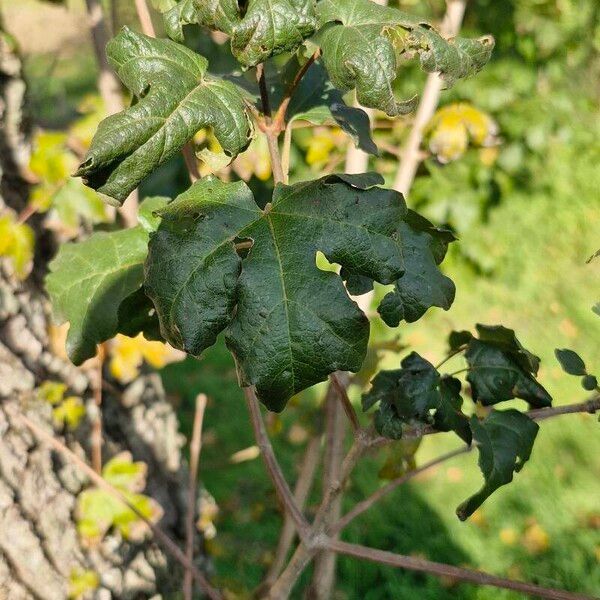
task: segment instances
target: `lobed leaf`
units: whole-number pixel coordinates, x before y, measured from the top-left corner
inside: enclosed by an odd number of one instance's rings
[[[246,67],[251,67],[263,62],[269,57],[288,51],[293,51],[316,30],[317,22],[313,0],[249,0],[243,16],[236,0],[181,0],[178,4],[164,15],[165,27],[169,37],[182,43],[184,38],[183,26],[193,24],[205,26],[211,29],[223,32],[230,36],[232,53],[240,63]]]
[[[467,379],[471,385],[473,399],[485,405],[491,405],[514,398],[520,398],[537,408],[551,406],[552,398],[543,386],[537,382],[535,377],[539,367],[539,358],[529,352],[520,344],[513,330],[498,326],[488,326],[477,324],[478,338],[470,341],[465,355],[469,368]]]
[[[492,410],[486,418],[480,421],[477,417],[472,416],[470,423],[473,434],[473,438],[477,443],[479,454],[479,465],[485,480],[483,487],[474,495],[461,504],[457,509],[457,515],[462,520],[467,519],[498,488],[511,482],[513,478],[513,473],[520,471],[530,456],[539,426],[525,414],[512,409],[504,411]]]
[[[494,44],[492,37],[485,37],[474,40],[461,39],[445,40],[430,25],[400,11],[368,0],[323,0],[316,5],[320,29],[316,40],[323,52],[324,63],[335,86],[344,91],[356,89],[358,100],[362,105],[382,110],[391,116],[408,113],[415,108],[416,100],[399,101],[395,98],[393,86],[402,62],[416,54],[420,57],[421,67],[428,72],[439,72],[449,87],[455,80],[477,73],[489,60]]]
[[[384,283],[393,281],[403,270],[402,256],[394,239],[394,225],[406,210],[401,196],[393,191],[370,187],[382,180],[369,175],[336,175],[290,186],[277,185],[272,199],[262,212],[244,182],[225,184],[211,176],[198,182],[161,212],[162,224],[151,237],[146,270],[146,291],[157,308],[162,334],[172,345],[198,356],[225,329],[227,344],[235,356],[243,385],[255,385],[260,399],[272,410],[281,410],[292,395],[326,378],[329,373],[338,370],[358,371],[366,354],[369,329],[369,321],[347,294],[337,274],[316,268],[316,251],[353,271]],[[251,239],[252,249],[240,257],[234,242]]]
[[[121,204],[145,177],[176,154],[201,128],[212,127],[216,138],[227,155],[233,158],[249,145],[252,131],[241,91],[234,83],[208,75],[206,59],[183,46],[169,40],[153,39],[125,28],[107,45],[108,60],[121,80],[137,100],[131,107],[101,122],[87,154],[76,175],[82,177],[87,185],[107,196],[111,203]]]

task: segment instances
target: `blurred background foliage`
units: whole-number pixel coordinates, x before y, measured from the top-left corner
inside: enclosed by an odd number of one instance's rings
[[[431,310],[420,322],[390,330],[373,318],[371,355],[360,382],[363,386],[376,363],[389,368],[400,364],[399,351],[415,350],[434,362],[443,356],[446,334],[452,329],[471,329],[476,322],[501,323],[516,330],[525,345],[543,357],[541,379],[559,402],[574,402],[584,397],[577,381],[564,375],[552,354],[555,347],[575,347],[590,366],[600,367],[599,320],[590,309],[599,296],[599,261],[585,262],[600,245],[600,4],[595,0],[469,0],[464,29],[466,35],[494,34],[497,44],[492,62],[477,76],[442,94],[440,110],[430,125],[422,148],[425,157],[408,199],[409,206],[417,208],[437,224],[451,226],[459,237],[443,267],[457,284],[457,300],[450,311]],[[600,438],[596,421],[580,414],[543,425],[531,462],[513,484],[497,494],[464,525],[455,518],[453,507],[480,482],[474,456],[459,458],[413,481],[356,521],[345,534],[348,540],[455,564],[466,564],[545,585],[592,593],[600,591]],[[67,240],[77,230],[109,221],[97,198],[67,176],[104,111],[95,94],[96,65],[82,21],[82,0],[46,4],[31,0],[0,0],[5,26],[24,52],[31,116],[37,128],[32,164],[32,203]],[[195,395],[204,391],[211,399],[207,413],[201,471],[208,492],[203,525],[219,579],[236,597],[245,598],[269,565],[281,522],[274,495],[255,451],[231,360],[221,341],[199,361],[188,358],[161,371],[167,389],[179,409],[183,433],[189,433]],[[338,597],[372,599],[519,598],[510,592],[473,587],[341,558]],[[343,169],[348,139],[337,127],[295,128],[291,153],[292,181]],[[290,476],[295,473],[306,439],[316,426],[315,411],[323,389],[313,389],[298,398],[284,415],[268,421],[283,465]],[[374,138],[381,152],[369,162],[392,183],[411,117],[392,121],[376,113]],[[405,463],[403,450],[394,445],[387,454],[365,461],[346,497],[347,506],[379,485],[381,476]],[[264,140],[260,138],[221,176],[247,179],[255,190],[266,190],[269,166]],[[184,164],[177,158],[143,184],[142,194],[173,195],[188,185]],[[231,68],[226,47],[199,33],[191,41],[219,73]],[[443,0],[398,0],[395,5],[436,21],[444,14]],[[125,23],[138,28],[132,1],[116,0],[105,5],[114,29]],[[407,98],[421,89],[425,74],[409,67],[397,82],[398,93]],[[453,446],[444,436],[429,436],[416,453],[417,464]],[[24,270],[31,242],[14,220],[0,225],[21,240],[18,251],[19,269]],[[209,131],[197,137],[198,147],[218,151]],[[357,400],[361,390],[355,384],[350,393]]]

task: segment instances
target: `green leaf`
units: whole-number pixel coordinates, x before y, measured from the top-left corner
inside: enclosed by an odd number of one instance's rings
[[[535,380],[539,365],[539,359],[524,348],[517,339],[513,330],[498,326],[487,326],[479,324],[476,326],[479,339],[472,339],[465,354],[469,369],[466,379],[471,383],[473,399],[485,405],[491,405],[514,398],[522,398],[533,406],[539,408],[551,405],[552,398],[541,384]]]
[[[169,197],[148,197],[143,200],[138,209],[138,220],[141,226],[149,233],[156,231],[160,223],[160,218],[158,214],[171,200]]]
[[[596,377],[592,375],[586,375],[581,379],[582,386],[585,390],[590,391],[595,391],[598,387],[598,381]]]
[[[476,441],[479,452],[479,466],[484,476],[485,482],[482,488],[458,507],[457,514],[461,520],[467,519],[498,488],[511,482],[513,478],[513,473],[520,471],[530,456],[539,426],[526,415],[515,410],[499,411],[494,410],[481,422],[477,417],[473,416],[470,422],[474,440]]]
[[[233,158],[249,145],[252,131],[242,94],[235,84],[207,75],[207,60],[183,46],[170,41],[150,38],[125,28],[107,45],[107,54],[110,62],[119,77],[137,100],[131,107],[102,121],[85,158],[76,175],[83,177],[85,184],[104,194],[112,203],[121,204],[143,179],[176,154],[200,129],[211,127],[224,152]]]
[[[146,271],[146,291],[156,306],[163,336],[172,345],[196,356],[213,343],[217,335],[226,328],[226,341],[235,356],[243,385],[255,385],[262,401],[272,410],[281,410],[292,395],[320,381],[335,370],[358,371],[366,354],[369,331],[368,319],[348,296],[339,275],[319,270],[315,265],[317,251],[323,252],[327,259],[378,281],[388,283],[399,276],[404,265],[393,237],[394,224],[406,210],[400,194],[379,188],[368,189],[373,183],[372,176],[342,175],[289,186],[277,185],[271,202],[261,211],[244,182],[225,184],[211,176],[196,183],[161,212],[162,222],[157,232],[151,236]],[[254,245],[244,258],[237,254],[234,242],[251,239]]]
[[[441,377],[439,385],[440,397],[440,401],[439,406],[434,415],[434,424],[435,428],[441,431],[453,431],[469,445],[473,439],[468,417],[461,410],[463,402],[461,395],[461,384],[460,380],[449,376]]]
[[[441,272],[438,265],[442,262],[446,254],[448,246],[455,238],[450,231],[434,227],[428,220],[410,209],[397,229],[397,241],[402,250],[405,264],[405,272],[395,283],[395,289],[384,297],[377,311],[388,326],[395,327],[403,320],[410,323],[419,320],[431,306],[435,306],[448,311],[454,300],[455,294],[455,284]]]
[[[430,26],[394,8],[385,7],[368,0],[323,0],[316,5],[320,28],[316,41],[321,45],[325,65],[335,86],[344,92],[356,88],[358,100],[362,105],[382,110],[391,116],[408,113],[414,109],[416,100],[398,101],[394,96],[393,85],[403,61],[415,55],[420,57],[421,67],[428,72],[440,72],[449,87],[456,79],[472,75],[481,69],[489,59],[494,45],[493,39],[489,37],[472,40],[461,39],[445,40]]]
[[[85,241],[62,245],[57,255],[49,265],[50,271],[46,279],[46,287],[51,299],[55,317],[60,323],[68,321],[70,325],[67,338],[67,352],[71,360],[78,365],[95,355],[97,345],[114,336],[118,331],[118,312],[122,301],[140,288],[143,282],[143,264],[147,251],[148,234],[139,226],[132,229],[110,232],[97,232]]]
[[[165,24],[168,35],[177,41],[183,42],[183,25],[198,24],[230,35],[232,53],[240,63],[246,67],[252,67],[272,56],[288,51],[293,51],[316,30],[317,23],[314,6],[314,0],[250,0],[242,17],[236,0],[183,0],[165,15]]]
[[[555,355],[563,370],[568,374],[578,376],[583,376],[587,374],[585,364],[582,358],[575,352],[569,349],[555,349]]]
[[[438,387],[440,380],[439,374],[433,365],[413,351],[401,363],[401,369],[381,372],[374,378],[370,391],[363,395],[362,402],[363,410],[367,410],[379,402],[379,407],[375,417],[375,427],[380,434],[393,439],[399,439],[402,434],[402,424],[417,422],[427,424],[431,422],[430,410],[436,408],[440,405],[440,394]]]
[[[335,88],[329,79],[325,70],[320,62],[315,62],[309,68],[296,89],[286,112],[286,118],[289,124],[295,121],[306,121],[315,125],[336,124],[353,139],[355,145],[363,151],[378,156],[378,150],[371,136],[371,125],[369,117],[364,110],[346,104],[340,91]],[[298,60],[294,57],[287,64],[281,78],[281,83],[272,95],[275,101],[280,101],[282,88],[288,86],[300,68]]]
[[[462,330],[460,331],[452,331],[449,335],[448,339],[448,343],[450,351],[454,351],[468,344],[473,338],[473,336],[470,331]]]

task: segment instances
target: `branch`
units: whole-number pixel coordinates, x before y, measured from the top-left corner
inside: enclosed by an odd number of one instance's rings
[[[310,526],[303,515],[295,501],[283,474],[280,466],[274,454],[272,446],[268,437],[260,410],[259,403],[254,390],[252,387],[245,387],[243,390],[250,415],[256,441],[259,447],[270,477],[275,487],[278,496],[286,511],[292,518],[301,539],[305,539],[310,532]]]
[[[435,562],[411,556],[406,556],[336,540],[330,539],[325,543],[329,549],[343,554],[395,567],[432,574],[438,576],[471,583],[496,587],[533,595],[550,600],[594,600],[591,596],[573,593],[561,590],[545,588],[535,585],[496,576],[477,570],[453,566]]]
[[[266,125],[261,127],[258,120],[259,126],[266,136],[269,153],[270,156],[274,182],[276,184],[285,181],[278,145],[278,133],[272,127],[270,102],[264,72],[264,66],[262,63],[257,66],[256,72],[257,80],[259,84],[263,114]]]
[[[417,110],[410,134],[402,151],[402,159],[399,166],[394,183],[393,188],[407,196],[412,185],[419,165],[421,161],[420,148],[425,128],[436,110],[443,85],[443,80],[438,73],[431,73],[427,78],[422,97]],[[447,11],[441,27],[442,34],[448,37],[455,37],[460,29],[466,6],[466,0],[447,0]]]
[[[199,459],[201,448],[201,439],[204,414],[207,402],[207,398],[205,394],[199,394],[196,398],[195,413],[194,417],[192,437],[190,445],[190,461],[188,491],[188,507],[186,522],[186,557],[190,565],[193,564],[194,552],[194,539],[195,527],[194,522],[196,502],[196,491]],[[185,570],[183,591],[185,600],[192,600],[193,594],[193,573],[188,569]]]
[[[539,421],[561,415],[579,413],[588,413],[593,414],[600,411],[600,396],[598,396],[583,402],[546,408],[529,410],[524,413],[535,421]],[[402,435],[402,439],[414,439],[433,434],[445,433],[430,425],[419,427],[410,427],[403,431]],[[378,447],[394,441],[380,436],[374,436],[368,443],[370,447]]]
[[[454,457],[471,451],[476,446],[472,445],[470,446],[465,446],[442,455],[437,458],[425,463],[419,467],[391,481],[386,485],[379,489],[370,496],[357,504],[329,530],[330,536],[340,532],[352,521],[370,508],[382,498],[393,491],[398,487],[418,475]]]
[[[142,30],[144,34],[150,37],[156,37],[156,33],[151,17],[151,15],[145,0],[135,0],[135,5],[138,16]]]
[[[322,436],[316,435],[309,439],[299,471],[294,492],[294,499],[299,508],[303,510],[307,499],[313,484],[320,455]],[[286,511],[283,527],[280,536],[274,560],[263,582],[260,587],[260,590],[266,590],[270,588],[280,574],[285,565],[286,559],[295,536],[295,527],[290,515]]]
[[[103,378],[104,348],[101,343],[98,348],[94,369],[95,373],[95,380],[93,384],[93,393],[96,410],[96,414],[92,426],[90,443],[91,447],[91,461],[93,470],[100,475],[102,471],[102,398]]]
[[[331,373],[329,378],[338,395],[340,401],[341,401],[344,411],[350,422],[354,433],[356,433],[360,428],[360,423],[356,412],[347,394],[346,388],[340,381],[336,373]]]
[[[211,600],[223,600],[220,592],[211,586],[206,578],[187,558],[171,538],[127,500],[123,493],[110,484],[64,444],[31,420],[22,413],[15,416],[42,442],[47,444],[80,469],[88,476],[93,483],[124,503],[139,518],[145,522],[168,553],[180,563],[183,567],[191,572],[193,577]]]

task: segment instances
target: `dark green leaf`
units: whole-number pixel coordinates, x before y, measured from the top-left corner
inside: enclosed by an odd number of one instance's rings
[[[461,395],[461,383],[458,379],[448,376],[441,378],[439,385],[440,397],[440,404],[434,415],[434,424],[435,428],[441,431],[453,431],[469,445],[472,439],[472,433],[468,418],[461,410],[463,402]]]
[[[50,264],[50,272],[46,279],[46,287],[51,299],[55,316],[59,323],[68,321],[70,325],[67,340],[67,352],[71,360],[78,365],[95,355],[97,345],[114,336],[118,332],[120,304],[129,296],[141,288],[143,281],[143,264],[147,251],[148,235],[142,226],[131,229],[107,233],[103,232],[96,233],[83,242],[62,245],[56,257]]]
[[[596,377],[592,375],[586,375],[581,379],[582,386],[585,390],[590,391],[595,391],[598,387],[598,382]]]
[[[155,340],[162,341],[157,313],[151,301],[146,295],[142,287],[135,292],[123,300],[118,309],[118,332],[130,337],[135,337],[142,332],[146,340]]]
[[[241,93],[235,84],[207,75],[207,60],[183,46],[170,41],[150,38],[125,28],[108,44],[107,53],[109,60],[119,77],[137,100],[131,107],[102,121],[94,138],[90,149],[77,173],[87,185],[107,196],[114,203],[121,204],[144,178],[173,156],[203,127],[212,127],[215,136],[228,156],[234,157],[249,145],[252,130]]]
[[[454,300],[455,292],[454,283],[440,271],[438,265],[443,261],[449,243],[455,239],[452,233],[447,230],[436,228],[428,221],[410,209],[397,229],[398,241],[403,253],[405,265],[405,272],[395,283],[395,289],[384,297],[378,310],[384,322],[390,326],[397,326],[401,321],[414,322],[421,318],[430,307],[435,306],[448,310]]]
[[[528,373],[521,368],[511,357],[495,346],[473,339],[465,355],[470,368],[467,377],[472,389],[473,399],[485,405],[491,405],[514,398],[522,398],[535,407],[543,407],[551,405],[551,398],[547,391]]]
[[[369,329],[368,320],[348,296],[338,275],[318,269],[314,261],[319,250],[330,260],[376,280],[390,283],[402,270],[402,260],[393,236],[394,225],[405,209],[399,193],[371,187],[373,178],[358,175],[332,176],[291,186],[278,185],[264,212],[260,210],[244,182],[225,184],[212,177],[200,181],[160,212],[162,221],[157,233],[152,235],[146,269],[146,290],[157,308],[163,336],[173,345],[196,356],[213,343],[218,333],[226,328],[226,341],[235,356],[243,385],[255,385],[262,401],[273,410],[281,410],[292,395],[322,380],[334,370],[358,371],[366,353]],[[252,240],[253,246],[245,258],[238,256],[233,243],[237,240]]]
[[[582,376],[586,375],[586,368],[583,360],[575,351],[568,349],[555,349],[555,355],[562,368],[566,373],[577,376]]]
[[[362,105],[382,110],[391,116],[407,113],[414,109],[417,100],[399,101],[394,97],[393,85],[403,61],[415,55],[419,55],[422,68],[428,72],[440,72],[448,85],[452,84],[455,80],[475,73],[481,69],[490,58],[494,43],[492,38],[486,37],[475,40],[455,39],[446,41],[430,26],[394,8],[385,7],[368,0],[323,0],[316,5],[320,29],[316,40],[322,48],[325,65],[335,86],[344,92],[356,88],[358,100]]]
[[[168,35],[179,42],[183,41],[183,25],[196,24],[227,33],[231,38],[232,53],[243,66],[252,67],[272,56],[288,51],[293,51],[307,38],[314,34],[317,24],[313,0],[249,0],[244,15],[240,14],[237,0],[183,0],[165,15],[165,24]]]
[[[453,331],[449,334],[448,343],[450,351],[454,351],[467,344],[474,338],[470,331],[462,330],[460,331]]]
[[[526,415],[515,410],[499,411],[494,410],[481,422],[477,417],[473,416],[470,421],[473,437],[479,451],[479,466],[484,476],[485,482],[481,490],[461,504],[457,510],[458,517],[462,520],[467,519],[498,488],[511,482],[513,478],[513,473],[520,471],[530,456],[539,426]]]

